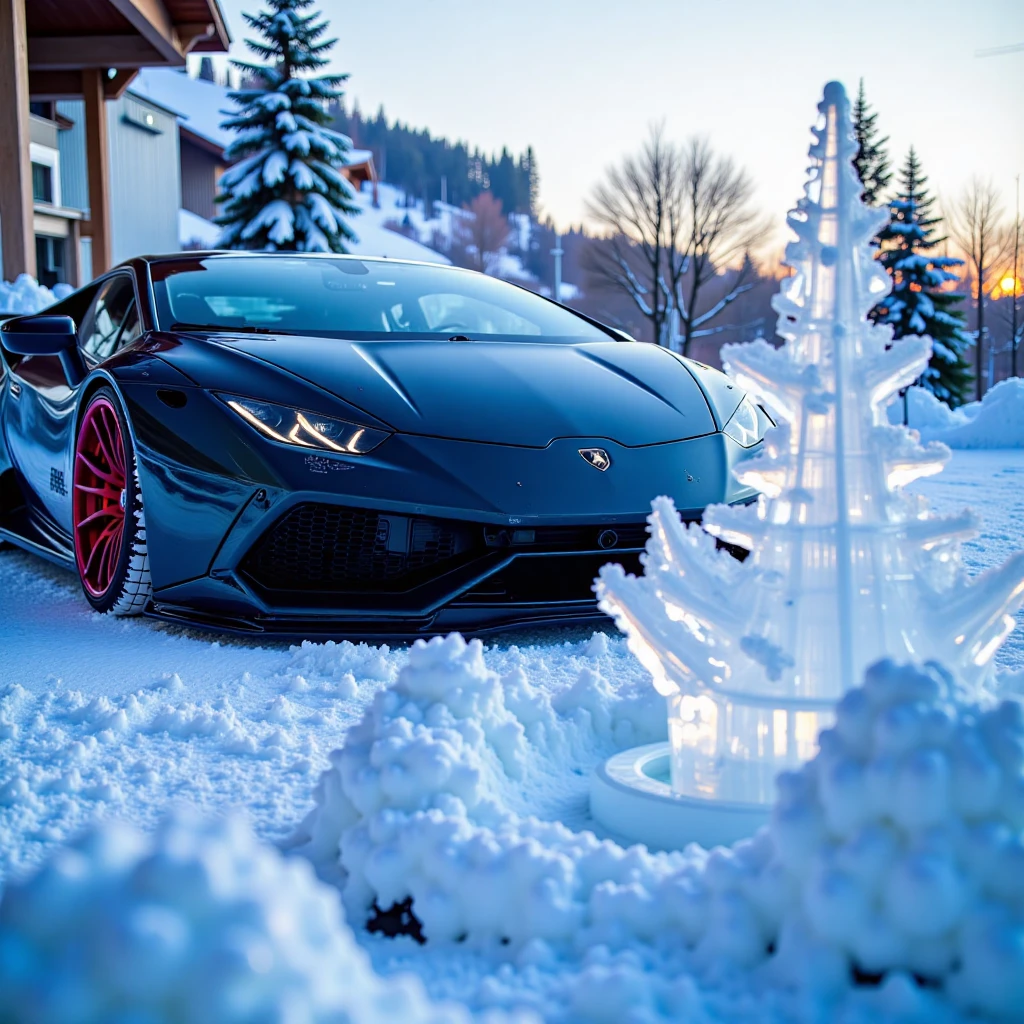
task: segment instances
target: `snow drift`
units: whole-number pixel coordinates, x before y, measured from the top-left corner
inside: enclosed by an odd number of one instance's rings
[[[820,753],[799,771],[781,775],[771,825],[751,839],[726,848],[653,854],[515,813],[516,793],[529,786],[531,760],[565,741],[556,712],[521,680],[502,683],[485,667],[480,647],[455,636],[416,644],[395,685],[380,694],[325,773],[299,837],[322,868],[333,865],[353,922],[409,898],[429,944],[463,943],[516,965],[554,960],[567,976],[598,949],[630,955],[617,969],[623,978],[594,1003],[583,996],[595,979],[583,969],[569,998],[573,1020],[615,1020],[633,1011],[639,985],[653,1021],[667,1008],[671,972],[645,973],[643,949],[674,949],[684,957],[676,966],[709,979],[731,968],[752,972],[753,986],[786,991],[828,1007],[850,1002],[949,1020],[957,1008],[1011,1018],[1024,1004],[1024,711],[1013,701],[985,710],[966,701],[943,670],[880,663],[839,703],[836,727],[820,734]],[[615,701],[579,699],[576,707],[588,704],[614,728]]]
[[[39,283],[28,274],[20,274],[13,283],[0,281],[0,313],[23,315],[28,315],[39,311],[70,294],[74,289],[68,284],[57,284],[52,291]]]
[[[908,390],[908,426],[919,431],[923,441],[941,441],[953,449],[1024,448],[1024,380],[1014,377],[999,382],[986,393],[981,402],[975,402],[953,410],[924,388],[913,387]],[[903,403],[897,400],[888,409],[891,423],[903,423]]]
[[[430,1005],[416,980],[406,977],[378,978],[341,917],[336,892],[316,881],[306,862],[285,860],[275,849],[260,844],[240,819],[205,823],[181,811],[165,820],[154,836],[146,837],[124,825],[105,824],[55,855],[33,879],[8,888],[0,905],[0,1020],[31,1024],[109,1024],[114,1021],[231,1024],[235,1022],[276,1021],[426,1022],[455,1024],[470,1019],[462,1009]]]

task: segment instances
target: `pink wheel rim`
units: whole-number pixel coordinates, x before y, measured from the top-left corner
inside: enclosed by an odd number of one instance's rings
[[[78,437],[73,478],[73,515],[77,566],[84,587],[92,597],[101,597],[110,589],[117,567],[124,538],[125,521],[126,483],[124,448],[119,420],[113,405],[105,398],[99,397],[86,410]]]

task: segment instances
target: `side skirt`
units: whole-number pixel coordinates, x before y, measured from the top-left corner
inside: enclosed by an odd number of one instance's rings
[[[41,529],[24,506],[4,516],[0,526],[0,540],[6,541],[32,554],[36,555],[72,572],[76,571],[74,556],[70,546],[64,543],[63,539],[48,531]]]

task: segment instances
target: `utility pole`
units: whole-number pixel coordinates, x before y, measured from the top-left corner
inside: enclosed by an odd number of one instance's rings
[[[555,239],[555,248],[551,249],[551,254],[554,258],[554,283],[553,298],[555,302],[561,302],[562,258],[564,254],[564,250],[562,249],[560,235],[556,232]]]

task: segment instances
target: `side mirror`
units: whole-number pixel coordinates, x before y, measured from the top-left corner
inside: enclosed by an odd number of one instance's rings
[[[42,314],[15,318],[0,323],[0,343],[5,350],[15,355],[28,356],[55,356],[59,358],[69,383],[74,388],[84,379],[85,371],[77,346],[77,329],[74,321],[70,316]]]

